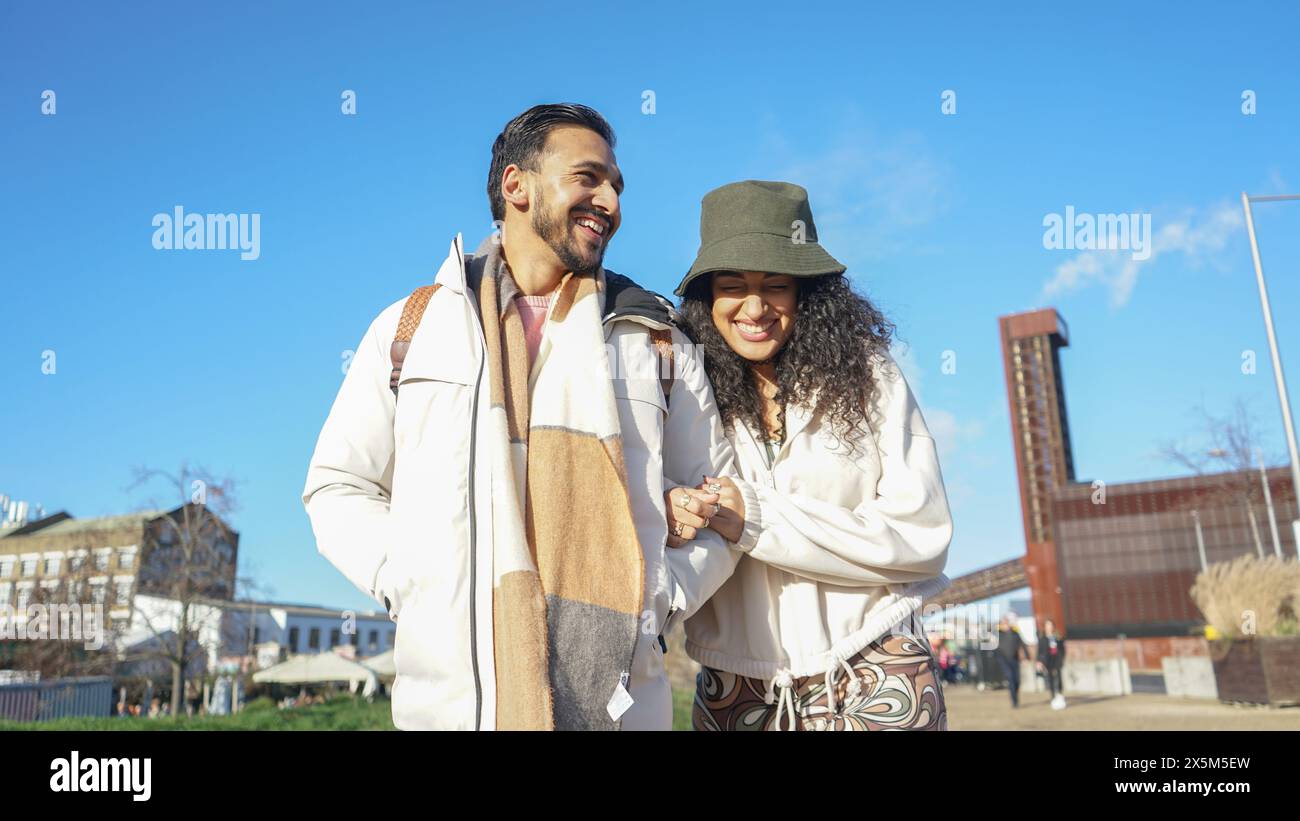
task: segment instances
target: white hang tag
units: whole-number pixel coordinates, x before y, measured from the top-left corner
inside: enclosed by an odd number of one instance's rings
[[[617,686],[607,706],[607,711],[613,721],[617,721],[633,705],[634,701],[626,688],[629,677],[628,673],[623,673]]]

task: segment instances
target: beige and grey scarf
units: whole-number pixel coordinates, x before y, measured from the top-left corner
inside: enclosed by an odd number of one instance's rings
[[[475,257],[471,270],[486,339],[490,390],[493,550],[493,613],[498,729],[618,729],[606,708],[631,667],[643,597],[644,563],[629,500],[618,413],[603,332],[598,276],[565,274],[553,298],[541,346],[531,369],[522,321],[512,297],[519,291],[500,254],[499,244],[489,240]]]

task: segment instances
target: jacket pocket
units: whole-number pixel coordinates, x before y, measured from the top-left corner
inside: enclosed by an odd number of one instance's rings
[[[660,381],[652,376],[635,374],[624,376],[617,376],[611,380],[615,398],[619,400],[632,400],[649,404],[657,408],[663,413],[667,412],[663,389]]]
[[[467,435],[470,421],[471,377],[467,363],[441,362],[420,356],[416,361],[405,363],[399,383],[393,427],[395,448],[400,457],[402,451],[424,449],[426,437],[438,438],[457,435]]]
[[[390,620],[396,623],[404,600],[403,592],[400,588],[401,575],[396,565],[393,554],[390,554],[378,572],[376,578],[376,595],[383,603],[388,613]]]

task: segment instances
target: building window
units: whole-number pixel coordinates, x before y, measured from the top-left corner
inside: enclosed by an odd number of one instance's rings
[[[106,583],[99,583],[92,583],[91,587],[93,603],[101,605],[106,601],[107,587]]]
[[[320,632],[319,628],[311,628],[309,632],[308,647],[311,650],[320,650]]]
[[[9,605],[12,597],[12,592],[13,586],[11,582],[0,582],[0,606],[5,606]]]
[[[254,645],[260,644],[262,640],[260,627],[254,627],[253,641]]]
[[[116,584],[116,595],[115,604],[121,606],[129,605],[131,602],[131,581],[123,581]]]
[[[21,576],[26,577],[36,576],[37,560],[35,559],[23,559],[21,563]]]
[[[103,571],[108,569],[111,551],[107,550],[101,550],[95,552],[94,567],[96,570]]]
[[[17,601],[15,606],[18,611],[25,611],[30,600],[33,591],[33,587],[26,585],[20,585],[17,590]]]
[[[134,566],[136,550],[123,550],[119,552],[118,561],[118,567],[121,569],[132,569]]]
[[[340,632],[337,628],[330,631],[329,644],[329,648],[331,649],[339,645]]]
[[[371,630],[369,634],[368,648],[372,651],[378,650],[378,630]]]
[[[0,558],[0,578],[6,578],[12,575],[15,562],[12,558],[6,558]]]
[[[61,559],[56,557],[46,557],[44,565],[44,575],[49,576],[56,576],[58,575],[61,563]]]
[[[360,643],[360,635],[359,631],[354,631],[350,634],[348,643],[355,647],[359,647]]]
[[[69,602],[80,602],[84,589],[84,584],[83,580],[77,579],[69,580],[68,586],[69,596]]]
[[[300,637],[299,628],[295,626],[290,628],[288,644],[291,652],[298,652],[299,638]]]
[[[79,571],[84,565],[86,554],[84,552],[73,554],[70,559],[70,570],[74,572]]]
[[[48,603],[56,603],[59,601],[58,594],[60,583],[58,579],[49,579],[41,581],[40,588],[42,592],[41,601]]]

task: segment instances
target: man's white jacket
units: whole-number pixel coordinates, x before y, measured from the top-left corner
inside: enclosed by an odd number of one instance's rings
[[[467,281],[462,239],[458,234],[434,281],[442,286],[433,294],[405,357],[397,399],[390,387],[390,349],[406,299],[387,307],[372,323],[358,347],[323,428],[309,468],[303,498],[321,553],[359,588],[387,607],[396,627],[393,717],[400,729],[493,729],[495,725],[495,675],[493,650],[491,477],[483,449],[488,425],[488,378],[481,325]],[[635,523],[645,562],[644,608],[628,686],[633,704],[622,717],[623,729],[671,729],[672,700],[658,637],[675,621],[692,615],[732,572],[740,554],[710,529],[682,548],[668,548],[663,492],[673,486],[696,486],[704,475],[726,475],[733,471],[732,449],[723,432],[702,362],[683,334],[669,323],[667,303],[634,286],[622,289],[627,298],[601,305]],[[672,327],[676,378],[666,404],[649,328]],[[603,499],[573,498],[573,505],[601,505]]]

